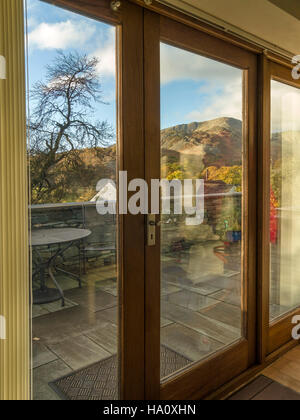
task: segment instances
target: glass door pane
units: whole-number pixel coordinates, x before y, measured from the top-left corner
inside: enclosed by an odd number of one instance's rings
[[[243,227],[244,173],[243,151],[244,87],[244,71],[172,46],[161,43],[161,178],[174,183],[169,190],[163,190],[162,197],[161,238],[161,377],[164,378],[229,346],[246,336],[244,325],[243,261],[242,254],[244,235]],[[188,189],[188,182],[192,182],[194,189]]]
[[[119,299],[117,255],[118,251],[118,221],[116,213],[117,181],[116,52],[116,28],[37,0],[28,0],[28,87],[29,97],[28,132],[29,166],[31,189],[31,230],[32,270],[33,398],[50,400],[62,398],[75,399],[117,399],[119,395],[119,367],[118,346],[119,332],[118,311]],[[104,200],[111,210],[103,208]]]
[[[300,174],[299,170],[300,160],[300,127],[299,120],[300,98],[300,90],[272,79],[271,86],[271,168],[270,224],[270,321],[272,322],[300,306],[300,265],[299,261],[300,241],[300,224],[299,220],[300,202],[299,188],[300,184]]]

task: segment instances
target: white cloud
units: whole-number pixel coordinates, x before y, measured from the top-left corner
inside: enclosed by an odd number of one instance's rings
[[[223,84],[229,83],[237,79],[241,75],[242,71],[239,69],[233,67],[185,50],[164,44],[161,44],[161,82],[164,84],[180,80],[203,81],[215,84]]]
[[[185,116],[185,119],[191,121],[203,121],[221,117],[230,117],[242,119],[243,98],[242,93],[242,71],[239,69],[185,50],[164,44],[161,44],[161,80],[162,84],[166,84],[181,81],[181,82],[188,81],[199,82],[199,89],[195,92],[199,97],[199,107]],[[300,90],[273,80],[272,85],[272,131],[281,131],[300,130]]]
[[[100,76],[111,76],[116,77],[116,32],[114,27],[112,27],[105,31],[105,38],[103,37],[99,44],[101,44],[91,55],[96,57],[99,59],[98,70]]]
[[[186,81],[199,82],[199,89],[195,91],[195,95],[199,98],[199,107],[185,116],[185,119],[191,121],[204,121],[222,117],[230,117],[242,120],[243,99],[242,86],[242,70],[216,61],[191,52],[164,44],[161,44],[161,80],[162,84],[166,84],[179,81],[183,82]]]
[[[222,117],[230,117],[242,120],[243,106],[242,79],[240,78],[226,85],[221,89],[216,91],[211,84],[205,89],[205,94],[206,98],[202,104],[200,109],[193,111],[186,116],[187,120],[204,121]],[[209,91],[209,86],[211,87],[211,95],[206,95]]]
[[[42,50],[45,49],[62,49],[76,47],[79,45],[84,45],[91,37],[95,32],[95,26],[79,21],[68,20],[63,22],[51,23],[42,22],[34,29],[29,34],[29,45],[31,49],[37,48]]]

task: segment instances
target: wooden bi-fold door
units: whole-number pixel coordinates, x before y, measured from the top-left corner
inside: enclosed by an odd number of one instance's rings
[[[106,379],[94,387],[99,394],[88,397],[107,399],[202,399],[256,363],[256,271],[257,55],[235,44],[141,7],[135,1],[83,0],[32,0],[34,7],[28,9],[28,88],[36,94],[29,99],[30,123],[28,133],[29,167],[31,190],[29,239],[32,253],[31,299],[32,327],[32,369],[33,399],[49,399],[70,396],[64,387],[65,381],[72,384],[72,395],[82,396],[73,377],[95,366]],[[149,199],[135,186],[143,184],[141,180],[147,181]],[[134,211],[124,211],[133,194]],[[54,51],[58,45],[63,54]]]
[[[28,133],[28,145],[30,156],[31,201],[30,205],[31,225],[30,241],[32,253],[32,323],[33,367],[32,371],[33,399],[69,398],[72,391],[78,400],[82,397],[106,399],[144,399],[144,218],[143,214],[133,215],[119,210],[119,206],[126,207],[127,183],[123,185],[118,174],[126,172],[127,181],[144,178],[144,123],[143,110],[144,96],[143,73],[143,9],[130,2],[112,2],[108,0],[63,0],[44,2],[34,0],[28,10],[28,90],[39,92],[35,99],[28,98],[32,123]],[[81,374],[92,365],[99,370],[100,380],[85,392],[73,382],[74,372]],[[105,197],[110,203],[111,211],[99,211],[99,204]],[[44,28],[53,29],[51,37],[35,36]],[[63,389],[63,382],[67,377],[72,383],[67,393]],[[54,169],[52,175],[46,160],[54,158],[50,163]],[[46,104],[38,100],[45,91]],[[110,192],[108,197],[102,195],[107,187]],[[62,53],[57,53],[53,45],[58,45]],[[71,38],[66,34],[71,29]]]
[[[145,331],[145,386],[147,398],[178,399],[201,398],[217,389],[255,363],[256,359],[256,154],[256,102],[257,58],[255,54],[163,16],[146,11],[144,15],[145,139],[145,170],[148,183],[155,179],[176,182],[168,189],[162,188],[160,199],[160,212],[153,206],[154,214],[147,220],[151,230],[155,222],[155,240],[146,246]],[[186,189],[189,182],[194,186]]]
[[[273,59],[268,60],[264,58],[262,67],[264,84],[263,97],[263,147],[260,153],[262,177],[261,189],[263,208],[261,215],[262,237],[261,259],[262,293],[262,326],[261,352],[263,357],[270,355],[291,342],[298,339],[298,330],[300,297],[298,263],[299,245],[298,241],[299,197],[298,191],[299,177],[299,126],[300,84],[297,71],[298,67],[283,63]]]

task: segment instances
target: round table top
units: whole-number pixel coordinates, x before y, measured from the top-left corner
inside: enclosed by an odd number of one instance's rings
[[[91,235],[91,231],[86,229],[72,228],[62,228],[58,229],[41,229],[33,230],[31,234],[31,240],[30,242],[33,247],[37,246],[41,246],[52,245],[70,242],[81,240]]]

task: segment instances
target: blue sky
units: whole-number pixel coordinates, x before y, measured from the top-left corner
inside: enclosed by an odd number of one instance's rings
[[[242,119],[242,71],[237,69],[177,48],[162,44],[161,49],[161,128],[194,121],[204,121],[220,117],[232,117]],[[45,72],[45,66],[51,62],[59,49],[67,52],[75,49],[81,53],[99,57],[99,74],[101,81],[104,101],[109,105],[97,105],[96,117],[101,120],[107,120],[114,128],[116,124],[116,104],[115,29],[111,26],[76,14],[45,3],[38,0],[27,0],[28,8],[28,46],[29,82],[30,86],[37,81],[43,79]]]
[[[100,61],[99,68],[99,73],[103,95],[103,99],[107,104],[97,104],[95,118],[102,120],[107,120],[114,128],[116,124],[116,83],[115,58],[115,29],[111,26],[79,15],[37,0],[27,0],[28,10],[28,49],[29,83],[30,87],[45,76],[45,67],[50,64],[56,55],[58,50],[66,52],[76,51],[90,55],[99,57]]]
[[[243,72],[239,69],[224,64],[187,51],[164,44],[161,44],[161,114],[162,128],[184,123],[189,123],[195,121],[206,121],[221,117],[231,117],[242,120],[242,88]]]

